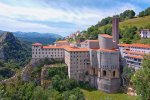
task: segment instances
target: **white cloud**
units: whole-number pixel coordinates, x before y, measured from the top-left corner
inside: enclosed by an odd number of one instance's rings
[[[61,35],[63,34],[60,34],[67,31],[65,30],[72,31],[76,31],[72,29],[59,28],[59,29],[55,27],[51,27],[46,25],[40,24],[31,23],[27,22],[23,22],[10,19],[6,18],[0,18],[0,23],[1,21],[0,28],[3,30],[8,31],[12,31],[12,32],[16,31],[31,32],[39,32],[43,33],[41,32],[46,33],[46,32],[53,33],[57,33]]]
[[[105,17],[114,15],[116,11],[118,15],[121,11],[122,12],[127,9],[131,9],[136,10],[136,7],[130,4],[126,3],[119,6],[117,6],[112,9],[107,8],[105,9],[90,8],[84,7],[80,8],[76,8],[68,6],[67,5],[66,9],[62,9],[55,7],[33,7],[29,7],[29,8],[22,6],[12,6],[7,4],[1,3],[0,4],[0,16],[4,16],[2,17],[0,17],[0,22],[4,22],[2,21],[5,20],[4,23],[3,28],[7,27],[7,29],[10,29],[16,31],[20,30],[26,31],[24,30],[31,31],[42,31],[47,32],[45,31],[56,32],[70,32],[74,30],[79,30],[77,29],[71,29],[56,27],[51,27],[46,25],[40,24],[34,24],[36,23],[17,21],[18,20],[39,21],[43,21],[60,22],[66,22],[70,23],[75,24],[77,28],[81,29],[86,28],[91,25],[94,24],[95,24],[101,19]],[[0,26],[2,26],[1,24]]]

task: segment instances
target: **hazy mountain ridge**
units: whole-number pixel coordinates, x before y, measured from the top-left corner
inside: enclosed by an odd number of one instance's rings
[[[29,43],[39,42],[43,44],[50,44],[56,41],[56,39],[60,38],[64,38],[62,36],[57,34],[51,33],[46,33],[32,32],[24,32],[18,31],[16,32],[12,32],[14,36],[18,38],[19,40],[24,41],[31,42]],[[0,30],[0,34],[4,33],[2,32],[8,32],[6,31]]]
[[[34,43],[35,42],[39,42],[45,44],[50,44],[56,41],[57,38],[63,38],[63,37],[57,34],[49,33],[45,33],[31,32],[13,32],[14,35],[18,38],[22,40]]]

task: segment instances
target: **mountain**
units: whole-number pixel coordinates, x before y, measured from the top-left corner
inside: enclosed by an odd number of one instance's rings
[[[56,41],[56,39],[60,38],[64,38],[61,36],[56,34],[50,33],[45,33],[31,32],[21,32],[17,31],[19,32],[13,32],[14,36],[16,36],[18,39],[26,41],[33,43],[35,42],[39,42],[43,44],[50,44]]]
[[[31,54],[31,46],[30,46],[19,40],[10,32],[4,32],[2,33],[1,31],[0,42],[0,59],[3,60],[7,62],[12,61],[17,63],[22,66],[26,64],[27,60],[30,58]]]

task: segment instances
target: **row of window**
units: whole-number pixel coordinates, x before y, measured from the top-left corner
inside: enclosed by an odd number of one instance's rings
[[[34,50],[36,51],[40,50],[38,51],[54,51],[52,50],[57,51],[63,51],[63,49],[32,49],[33,52]]]
[[[50,58],[57,57],[63,57],[63,55],[54,55],[48,56],[50,55],[43,56],[45,55],[41,56],[36,56],[35,54],[35,57],[40,57],[38,58],[45,57],[52,57]]]
[[[136,58],[127,57],[129,61],[130,60],[141,62],[143,60]]]
[[[101,65],[102,68],[106,68],[107,69],[109,68],[114,69],[118,67],[113,65],[111,66],[110,66],[102,65],[104,66]]]
[[[48,52],[50,53],[46,52],[45,53],[43,52],[34,52],[36,53],[32,52],[32,54],[63,54],[63,52]]]

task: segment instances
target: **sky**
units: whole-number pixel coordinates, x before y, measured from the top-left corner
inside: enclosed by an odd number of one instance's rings
[[[145,9],[150,6],[150,0],[0,0],[0,30],[9,31],[15,32],[13,31],[31,32],[52,33],[60,34],[58,35],[66,36],[71,33],[75,32],[78,30],[83,31],[81,30],[85,30],[92,25],[94,25],[103,18],[117,14],[129,9],[134,10],[137,14],[141,11]]]

